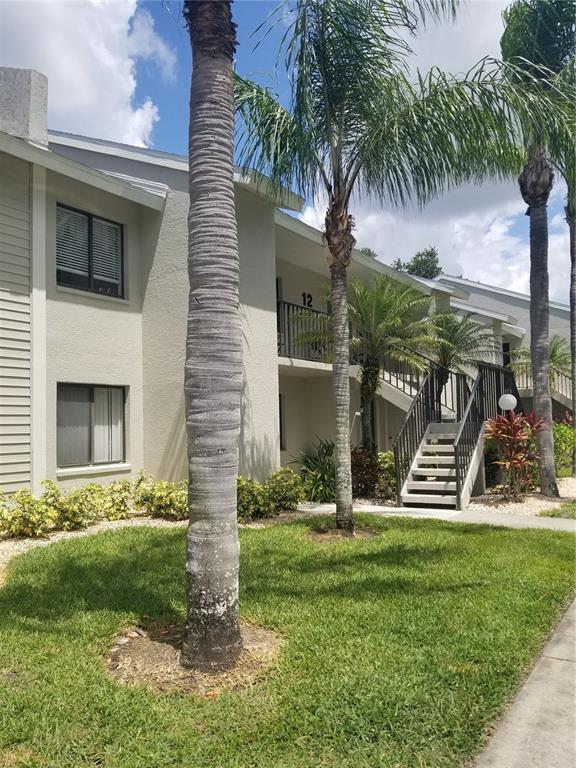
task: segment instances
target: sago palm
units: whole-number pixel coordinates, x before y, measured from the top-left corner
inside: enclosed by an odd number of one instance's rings
[[[356,280],[350,283],[348,294],[348,303],[351,332],[351,355],[359,360],[360,376],[362,447],[369,450],[376,449],[371,418],[374,400],[379,386],[381,370],[386,367],[386,359],[390,358],[398,362],[409,362],[415,367],[420,366],[419,357],[411,351],[431,344],[431,318],[424,315],[430,299],[413,288],[403,285],[389,276],[383,275],[366,284]]]
[[[237,40],[231,14],[231,2],[224,0],[187,0],[183,12],[189,29],[193,58],[190,102],[188,260],[190,291],[184,376],[189,473],[189,520],[186,567],[187,587],[187,621],[181,656],[182,664],[209,670],[231,666],[241,651],[238,594],[239,550],[236,511],[236,489],[240,428],[240,403],[242,383],[242,342],[239,309],[239,264],[233,174],[234,107],[232,65]]]
[[[433,70],[425,76],[409,76],[409,33],[415,33],[426,18],[436,20],[454,13],[458,0],[299,0],[281,6],[287,28],[284,38],[284,62],[289,74],[290,95],[283,102],[272,92],[238,76],[236,83],[236,98],[241,117],[239,147],[242,163],[264,172],[278,188],[290,185],[309,197],[326,196],[325,237],[330,272],[333,345],[333,384],[336,407],[337,527],[353,531],[349,425],[349,340],[347,300],[347,272],[354,244],[351,202],[360,195],[394,205],[422,204],[460,182],[507,175],[515,165],[518,131],[555,119],[554,109],[546,98],[535,100],[528,83],[511,81],[497,62],[484,61],[461,79]],[[271,24],[280,22],[277,14]]]
[[[549,138],[555,133],[552,126],[543,125],[539,130],[525,130],[527,160],[518,180],[522,197],[528,207],[530,234],[530,297],[531,357],[534,404],[536,413],[544,420],[544,426],[536,435],[539,458],[541,491],[544,495],[557,497],[559,493],[556,481],[552,427],[552,406],[549,384],[549,299],[547,203],[555,179],[548,151]],[[501,41],[502,56],[506,61],[522,66],[524,72],[514,77],[536,78],[543,94],[555,87],[555,78],[566,66],[574,51],[574,3],[570,0],[516,0],[503,14],[505,28]],[[569,98],[566,103],[568,110],[573,112],[573,106]],[[560,136],[569,133],[560,131]]]

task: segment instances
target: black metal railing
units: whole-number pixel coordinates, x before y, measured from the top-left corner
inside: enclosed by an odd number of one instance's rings
[[[492,418],[497,415],[499,410],[498,401],[502,394],[513,394],[517,400],[517,405],[515,411],[519,413],[523,412],[523,406],[515,378],[515,374],[512,369],[494,364],[483,362],[479,364],[479,371],[482,375],[483,381],[483,391],[484,413],[485,419]]]
[[[330,346],[327,338],[329,331],[329,317],[327,313],[284,301],[277,301],[277,320],[278,354],[280,356],[312,361],[317,362],[327,362],[329,358],[329,352]]]
[[[474,383],[454,441],[454,453],[457,505],[457,509],[461,509],[462,498],[464,487],[473,456],[482,432],[485,416],[485,404],[484,397],[485,391],[484,370],[481,368]]]
[[[437,395],[439,385],[437,369],[432,369],[426,376],[411,405],[393,445],[395,468],[397,502],[398,506],[402,506],[402,490],[409,473],[412,463],[428,427],[431,422],[440,421],[441,415],[441,410]]]

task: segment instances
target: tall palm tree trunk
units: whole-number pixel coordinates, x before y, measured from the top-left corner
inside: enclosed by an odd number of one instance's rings
[[[576,211],[572,202],[574,198],[574,191],[569,187],[568,191],[569,201],[565,207],[566,218],[569,228],[569,239],[571,271],[570,276],[570,342],[572,389],[571,393],[572,405],[572,427],[574,431],[574,442],[572,460],[572,476],[576,478]]]
[[[554,451],[552,427],[552,406],[549,383],[549,298],[547,201],[552,188],[554,175],[543,146],[537,146],[530,150],[529,158],[519,178],[519,184],[523,199],[529,205],[528,212],[530,219],[530,313],[531,335],[531,358],[534,400],[534,407],[538,416],[544,419],[544,426],[536,435],[539,458],[541,493],[553,497],[559,496],[555,473]]]
[[[237,37],[231,15],[231,2],[224,0],[187,0],[184,10],[194,54],[190,101],[189,186],[190,191],[188,262],[190,287],[185,366],[185,392],[189,474],[189,524],[187,538],[187,622],[181,656],[182,665],[211,670],[231,667],[241,651],[238,592],[239,548],[236,509],[236,485],[240,428],[240,402],[242,379],[242,347],[239,307],[239,261],[233,179],[234,108],[232,66]]]
[[[332,319],[332,339],[333,359],[332,366],[333,388],[336,411],[335,449],[336,479],[336,527],[351,535],[354,530],[352,498],[350,427],[350,366],[347,273],[355,240],[351,233],[352,227],[352,217],[334,200],[326,213],[325,232],[331,258],[330,266],[331,284],[330,296]]]

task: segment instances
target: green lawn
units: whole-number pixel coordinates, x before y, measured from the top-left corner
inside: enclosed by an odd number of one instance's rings
[[[501,712],[570,598],[574,585],[574,540],[571,534],[363,516],[382,536],[325,545],[307,539],[305,522],[242,530],[242,613],[248,619],[278,630],[286,639],[278,669],[255,688],[210,699],[122,686],[108,678],[102,660],[119,629],[136,621],[180,619],[183,614],[184,530],[132,528],[64,542],[25,554],[12,562],[7,583],[0,591],[0,766],[27,768],[435,768],[461,767],[479,750],[486,727]]]
[[[540,512],[540,516],[563,518],[576,519],[576,502],[565,502],[558,507]]]

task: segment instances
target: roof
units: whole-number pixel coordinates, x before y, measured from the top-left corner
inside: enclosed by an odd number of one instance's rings
[[[492,320],[497,320],[514,326],[518,318],[492,310],[477,306],[465,301],[458,300],[453,298],[451,301],[451,306],[455,309],[466,312],[470,314],[488,318]]]
[[[353,261],[377,273],[389,275],[400,282],[413,286],[427,295],[437,292],[449,295],[453,293],[449,287],[396,270],[384,263],[364,254],[360,251],[355,249],[353,253]],[[315,243],[320,247],[324,246],[323,234],[320,230],[287,213],[276,210],[275,215],[275,224]]]
[[[438,282],[460,285],[465,287],[468,286],[475,289],[511,297],[528,302],[530,301],[530,296],[526,294],[520,293],[496,286],[489,285],[475,281],[473,281],[460,277],[455,277],[450,275],[442,274],[437,279]],[[549,302],[550,306],[554,308],[569,312],[569,306],[565,304],[557,302]]]
[[[109,155],[150,165],[159,166],[188,174],[188,155],[172,153],[96,138],[63,132],[50,130],[48,134],[49,142],[55,145],[61,145],[105,155]],[[237,185],[247,189],[277,206],[294,211],[300,211],[304,204],[304,199],[286,188],[275,189],[268,178],[254,170],[247,171],[239,167],[235,167],[234,180]]]
[[[0,151],[26,161],[94,187],[155,210],[162,211],[164,204],[164,193],[160,189],[154,192],[137,187],[125,180],[114,178],[107,174],[60,155],[45,148],[28,142],[0,131]]]

